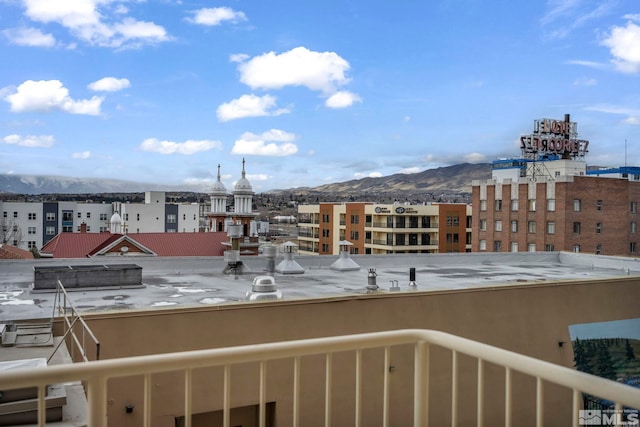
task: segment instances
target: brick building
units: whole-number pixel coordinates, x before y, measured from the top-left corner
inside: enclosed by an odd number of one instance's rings
[[[352,203],[323,203],[315,205],[302,205],[298,206],[299,248],[300,254],[338,255],[340,251],[340,242],[346,240],[353,244],[349,250],[354,254],[428,253],[467,252],[471,251],[471,207],[465,204],[432,204],[416,205],[394,204],[376,204],[368,202],[356,202]]]

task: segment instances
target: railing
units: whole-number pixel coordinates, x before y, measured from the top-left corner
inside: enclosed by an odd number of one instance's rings
[[[99,360],[100,356],[100,343],[73,304],[68,294],[61,281],[57,281],[56,295],[54,299],[54,311],[58,310],[58,315],[62,316],[64,328],[63,338],[57,345],[49,358],[49,361],[69,336],[72,344],[70,349],[72,360],[76,350],[79,351],[81,359],[85,362],[89,362],[89,356],[87,350],[87,338],[91,341],[92,347],[95,346],[95,360]],[[79,333],[76,333],[78,323],[80,329]]]
[[[259,425],[265,427],[267,362],[278,359],[293,359],[293,373],[292,426],[299,426],[301,357],[325,354],[325,390],[324,417],[326,427],[331,424],[331,393],[332,353],[354,351],[356,355],[354,371],[356,377],[354,426],[362,426],[362,382],[363,350],[383,347],[385,367],[390,366],[390,349],[394,346],[412,344],[414,353],[413,426],[427,426],[429,419],[429,382],[430,348],[434,346],[451,350],[451,426],[458,425],[459,378],[459,355],[473,356],[477,361],[477,417],[479,426],[483,425],[485,394],[485,366],[489,363],[504,367],[504,426],[514,426],[513,413],[512,379],[516,371],[532,377],[536,380],[535,406],[536,426],[543,426],[544,406],[543,402],[545,381],[573,390],[571,409],[573,427],[579,425],[579,411],[582,407],[582,392],[614,401],[616,410],[640,407],[640,390],[608,380],[519,354],[442,332],[430,330],[399,330],[393,331],[273,343],[106,360],[85,363],[10,371],[0,375],[3,390],[28,387],[38,387],[38,426],[44,426],[44,397],[46,384],[83,380],[88,388],[89,415],[88,425],[94,427],[107,426],[107,381],[112,378],[142,375],[144,380],[143,426],[151,426],[151,374],[165,372],[184,372],[184,400],[185,426],[191,426],[193,369],[218,366],[224,368],[223,391],[223,426],[230,426],[230,371],[232,365],[253,362],[259,362]],[[382,426],[389,426],[390,392],[389,369],[384,369],[382,405]]]

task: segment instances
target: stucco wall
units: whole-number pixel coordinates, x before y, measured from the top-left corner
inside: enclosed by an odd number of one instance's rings
[[[376,331],[407,328],[420,328],[441,330],[566,366],[573,366],[571,345],[558,346],[559,341],[570,342],[568,325],[640,317],[640,281],[632,276],[614,279],[550,284],[531,284],[456,291],[403,293],[322,300],[292,301],[199,308],[96,314],[85,318],[101,342],[102,358],[110,358]],[[409,345],[391,349],[391,363],[394,367],[390,377],[391,399],[390,424],[394,426],[410,425],[413,412],[413,350]],[[300,422],[305,426],[324,425],[324,357],[311,357],[302,359]],[[355,354],[339,353],[333,356],[333,426],[354,425]],[[134,426],[142,423],[142,377],[110,381],[108,413],[110,426]],[[152,426],[175,426],[175,417],[183,414],[183,373],[153,375],[152,382]],[[381,391],[384,368],[382,349],[365,352],[363,356],[363,426],[382,425]],[[435,348],[431,353],[431,371],[430,414],[432,425],[443,425],[450,422],[450,353]],[[293,362],[285,360],[268,364],[268,401],[276,402],[275,415],[277,426],[291,425]],[[194,371],[193,412],[198,413],[222,409],[222,369]],[[242,365],[232,367],[231,407],[254,405],[258,402],[258,365]],[[504,370],[489,365],[486,370],[485,425],[502,425],[504,421]],[[515,374],[513,389],[513,423],[520,426],[535,425],[535,380]],[[476,360],[460,357],[460,425],[474,424],[476,411]],[[545,389],[545,426],[569,426],[570,392],[548,385]],[[124,408],[128,403],[140,409],[126,415]]]

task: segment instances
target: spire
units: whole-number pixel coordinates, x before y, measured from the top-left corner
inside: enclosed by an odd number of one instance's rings
[[[217,169],[217,181],[220,182],[221,182],[221,166],[219,163]]]
[[[245,178],[245,158],[243,158],[242,163],[242,178]]]

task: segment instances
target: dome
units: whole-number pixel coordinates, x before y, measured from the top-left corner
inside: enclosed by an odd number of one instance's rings
[[[116,224],[120,225],[122,224],[122,220],[120,216],[117,212],[114,212],[114,213],[110,219],[110,224]]]
[[[221,181],[220,169],[220,165],[218,165],[218,171],[217,180],[214,184],[211,191],[211,194],[218,195],[226,195],[227,191],[226,187],[224,185]]]
[[[243,163],[242,174],[241,178],[237,181],[234,187],[234,191],[239,192],[252,192],[252,187],[250,183],[246,177],[245,170],[245,161],[243,158]]]

